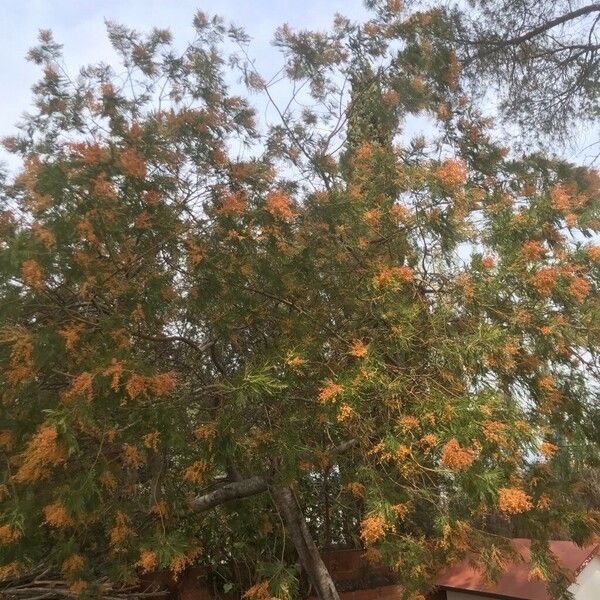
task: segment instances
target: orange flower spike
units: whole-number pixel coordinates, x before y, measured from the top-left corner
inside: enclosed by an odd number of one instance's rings
[[[324,404],[331,402],[343,392],[344,390],[343,386],[339,384],[332,381],[329,381],[319,392],[318,397],[320,402]]]
[[[471,466],[475,459],[475,455],[474,451],[460,446],[459,442],[454,438],[444,445],[441,463],[444,466],[456,471],[466,469]]]
[[[467,180],[467,171],[465,163],[463,161],[455,159],[450,159],[445,161],[434,171],[433,175],[438,182],[445,188],[450,191],[454,191],[465,184]]]
[[[501,488],[499,491],[498,506],[501,511],[507,514],[519,514],[531,510],[533,506],[531,497],[522,490],[518,488]]]

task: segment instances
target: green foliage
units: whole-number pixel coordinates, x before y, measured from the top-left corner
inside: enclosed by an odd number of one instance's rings
[[[178,57],[165,30],[143,35],[110,23],[108,35],[123,64],[122,74],[102,65],[86,67],[75,82],[68,78],[52,35],[44,31],[30,57],[45,70],[35,90],[36,111],[4,145],[24,159],[21,171],[2,184],[0,268],[0,450],[0,576],[7,580],[42,563],[61,573],[76,590],[91,590],[105,576],[123,582],[144,571],[166,568],[178,575],[193,563],[210,566],[220,585],[260,597],[295,598],[307,592],[272,493],[283,486],[293,488],[313,537],[320,546],[365,546],[371,557],[395,567],[408,595],[428,589],[439,566],[477,549],[493,574],[502,563],[512,531],[544,542],[558,535],[583,543],[598,532],[598,516],[579,491],[589,469],[598,464],[598,375],[600,249],[595,243],[600,221],[600,180],[596,172],[537,155],[517,160],[493,140],[488,123],[465,95],[454,50],[440,33],[455,26],[441,10],[408,14],[392,3],[374,3],[373,20],[357,25],[340,17],[327,33],[295,32],[284,26],[276,35],[289,82],[305,90],[275,124],[257,124],[249,100],[231,93],[226,73],[233,64],[255,93],[272,94],[242,52],[228,56],[229,45],[248,43],[242,31],[200,14],[193,20],[198,38]],[[254,497],[233,498],[199,514],[191,511],[190,500],[260,476],[266,483]],[[432,122],[431,135],[406,139],[415,116]]]

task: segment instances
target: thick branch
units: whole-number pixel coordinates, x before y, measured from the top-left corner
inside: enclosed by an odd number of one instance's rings
[[[266,478],[262,476],[255,476],[244,480],[228,483],[213,491],[197,497],[193,500],[190,506],[191,509],[198,512],[205,511],[230,500],[239,499],[259,494],[267,490],[268,486],[268,482]]]

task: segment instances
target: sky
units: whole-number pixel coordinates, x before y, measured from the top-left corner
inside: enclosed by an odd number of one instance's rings
[[[104,20],[111,20],[145,32],[155,26],[170,29],[176,41],[183,44],[193,38],[192,19],[198,9],[208,14],[218,14],[244,28],[254,38],[249,50],[264,74],[274,73],[281,64],[277,51],[270,43],[277,27],[286,22],[297,28],[322,29],[330,24],[336,12],[358,19],[365,13],[361,0],[177,0],[23,0],[19,2],[0,0],[2,15],[0,22],[0,102],[0,137],[12,134],[14,125],[30,103],[32,86],[38,78],[38,68],[25,60],[28,49],[36,44],[38,29],[51,29],[57,42],[64,44],[65,61],[71,73],[76,73],[80,65],[99,62],[112,62],[112,52],[106,36]]]
[[[39,68],[26,61],[27,50],[36,44],[39,29],[51,29],[57,42],[64,44],[65,62],[70,73],[75,74],[82,65],[100,62],[114,63],[114,56],[106,35],[105,20],[111,20],[141,31],[148,31],[154,26],[170,29],[177,44],[182,46],[193,38],[192,18],[198,9],[208,14],[218,14],[244,28],[253,39],[249,53],[255,59],[260,73],[267,79],[281,67],[281,57],[271,43],[276,28],[286,22],[296,29],[316,29],[329,27],[336,12],[361,21],[366,15],[362,0],[25,0],[0,0],[1,15],[0,24],[0,138],[14,133],[14,125],[29,105],[32,97],[31,87],[39,77]],[[563,149],[559,153],[576,162],[587,161],[585,149],[588,136],[584,131],[577,131],[575,150]],[[13,158],[0,151],[0,162],[11,164]],[[428,125],[417,123],[410,133]]]

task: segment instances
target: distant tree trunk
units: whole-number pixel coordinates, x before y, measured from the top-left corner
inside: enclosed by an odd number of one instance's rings
[[[281,515],[291,539],[297,551],[302,566],[306,572],[320,600],[339,600],[339,596],[334,583],[328,570],[324,563],[307,527],[304,516],[297,503],[290,487],[272,489],[276,505]]]
[[[326,468],[323,472],[323,505],[324,509],[323,542],[323,548],[327,548],[331,546],[332,538],[331,513],[330,498],[330,487],[329,482],[330,468]]]

